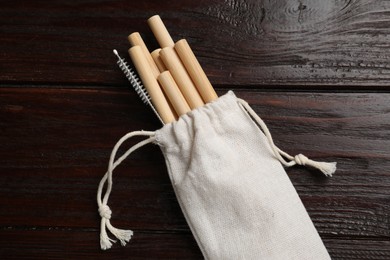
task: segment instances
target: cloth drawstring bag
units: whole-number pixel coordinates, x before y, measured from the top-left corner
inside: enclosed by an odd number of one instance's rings
[[[110,224],[111,211],[107,204],[112,187],[112,174],[115,168],[135,150],[149,143],[158,144],[164,155],[170,179],[179,203],[189,226],[202,252],[205,259],[264,259],[268,260],[277,259],[317,260],[331,259],[309,216],[285,171],[283,166],[288,167],[298,164],[305,165],[319,169],[327,176],[331,176],[336,169],[336,163],[316,162],[301,154],[293,157],[276,147],[266,126],[246,102],[236,97],[233,92],[229,92],[212,102],[181,116],[178,121],[165,125],[155,132],[141,131],[129,133],[120,139],[113,149],[107,171],[99,185],[97,198],[101,220],[101,230],[100,241],[102,249],[109,249],[114,241],[108,237],[107,230],[125,245],[133,235],[133,231],[117,229]],[[116,160],[116,153],[123,142],[136,135],[147,138],[135,145]],[[103,197],[102,191],[107,184]]]

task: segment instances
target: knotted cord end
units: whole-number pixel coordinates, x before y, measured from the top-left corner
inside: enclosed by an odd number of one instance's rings
[[[112,214],[111,210],[107,204],[112,188],[112,174],[115,168],[124,160],[134,151],[147,144],[151,143],[155,141],[155,132],[143,131],[137,131],[126,134],[118,141],[114,147],[110,157],[108,169],[106,173],[103,177],[99,184],[97,195],[97,201],[99,208],[98,210],[101,217],[100,245],[102,250],[106,250],[112,247],[112,244],[116,242],[116,241],[108,237],[107,228],[116,238],[120,240],[122,246],[125,246],[130,240],[133,235],[133,231],[129,230],[124,230],[115,228],[111,225],[110,221]],[[126,151],[122,156],[115,160],[116,154],[121,144],[133,136],[145,136],[150,137],[136,144]],[[104,195],[102,198],[103,187],[107,181],[107,187]]]
[[[310,166],[319,170],[326,176],[328,177],[332,177],[332,176],[334,172],[335,174],[337,162],[320,162],[312,160],[308,158],[304,155],[303,154],[299,154],[294,157],[294,161],[299,165],[306,166],[304,165]]]
[[[279,149],[274,143],[271,134],[268,129],[266,125],[263,121],[249,105],[247,102],[241,99],[238,99],[239,102],[243,107],[260,127],[263,132],[267,138],[268,141],[273,151],[276,158],[286,167],[290,167],[296,164],[301,165],[305,165],[310,166],[319,170],[326,176],[331,177],[336,170],[336,162],[320,162],[314,161],[308,158],[302,154],[299,154],[294,157]],[[288,161],[283,158],[284,156]]]
[[[108,205],[101,205],[103,206],[99,207],[98,211],[100,216],[102,216],[100,217],[108,220],[111,219],[112,212]]]
[[[104,250],[110,249],[112,246],[116,241],[110,238],[109,237],[107,233],[106,228],[120,241],[122,246],[125,246],[130,240],[133,235],[133,231],[129,230],[124,230],[116,228],[111,225],[110,220],[112,213],[112,212],[108,205],[102,205],[98,210],[101,217],[101,224],[100,243],[101,249]]]

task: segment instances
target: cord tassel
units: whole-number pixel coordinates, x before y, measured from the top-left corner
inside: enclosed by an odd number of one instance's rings
[[[143,146],[147,144],[151,143],[155,141],[154,132],[139,131],[135,131],[127,134],[120,139],[114,147],[111,154],[109,163],[108,170],[101,180],[99,185],[97,194],[98,212],[101,217],[100,238],[100,245],[102,250],[106,250],[111,248],[116,241],[110,238],[107,233],[107,230],[119,240],[122,246],[125,246],[130,240],[133,235],[133,231],[115,228],[110,221],[112,215],[112,211],[107,204],[112,188],[112,174],[115,168],[133,152]],[[128,150],[120,157],[115,161],[116,154],[121,144],[133,136],[145,136],[150,137],[133,146]],[[102,194],[103,188],[107,182],[107,185],[105,193],[102,199]]]
[[[294,157],[294,162],[295,160],[296,164],[304,166],[309,166],[317,169],[321,171],[324,175],[328,177],[332,177],[333,174],[336,170],[336,162],[320,162],[309,159],[309,158],[302,154],[299,154]]]
[[[112,244],[116,242],[116,241],[108,237],[108,235],[106,231],[106,219],[102,218],[101,220],[101,224],[100,241],[100,245],[102,250],[106,250],[112,247]]]
[[[127,242],[129,242],[133,234],[133,231],[129,230],[125,230],[114,228],[110,222],[110,220],[112,212],[110,208],[106,205],[102,205],[99,209],[100,216],[102,217],[101,223],[100,244],[102,249],[105,250],[111,248],[113,243],[117,242],[116,241],[108,237],[106,230],[107,229],[118,239],[120,240],[122,246],[125,246]]]
[[[106,220],[106,226],[109,231],[119,240],[122,246],[125,246],[130,240],[133,235],[133,231],[129,230],[125,230],[116,228],[112,226],[109,220]]]

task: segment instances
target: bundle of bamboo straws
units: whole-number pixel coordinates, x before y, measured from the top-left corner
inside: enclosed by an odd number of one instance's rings
[[[155,15],[148,19],[148,23],[161,48],[157,49],[150,53],[139,33],[135,32],[128,36],[128,40],[132,46],[129,50],[129,54],[145,88],[150,96],[152,102],[164,124],[170,123],[178,119],[182,115],[190,111],[218,98],[216,93],[186,40],[182,39],[174,43],[159,15]]]

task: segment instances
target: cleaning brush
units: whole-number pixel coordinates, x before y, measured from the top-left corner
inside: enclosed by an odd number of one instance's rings
[[[164,124],[164,123],[157,111],[151,102],[151,99],[147,91],[134,71],[127,63],[124,59],[120,57],[116,49],[114,49],[113,52],[117,57],[118,59],[117,63],[120,69],[121,69],[132,86],[143,102],[147,105],[149,105],[160,121]]]

